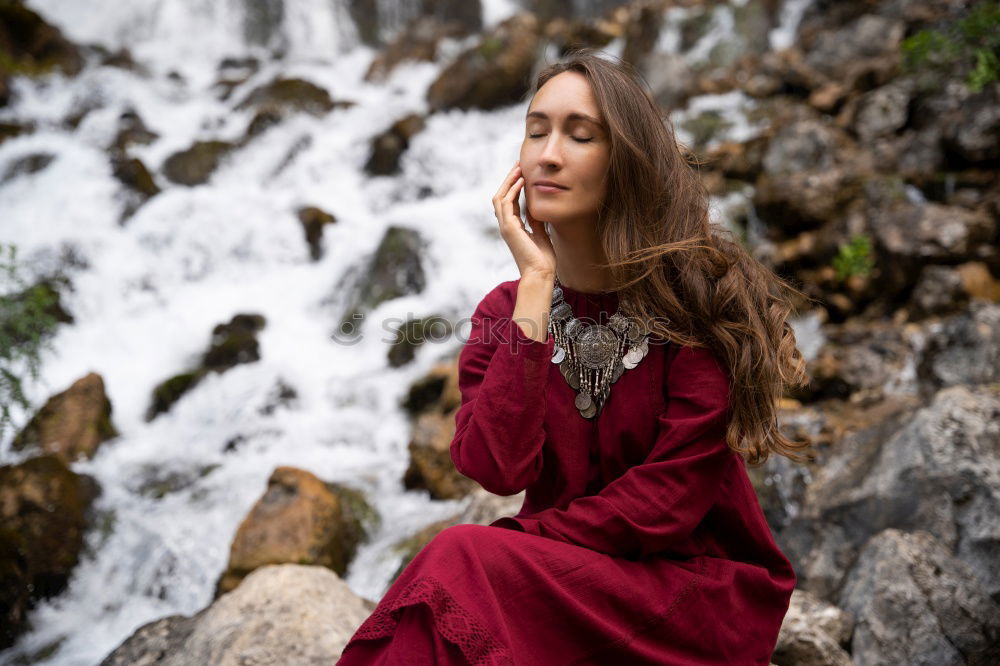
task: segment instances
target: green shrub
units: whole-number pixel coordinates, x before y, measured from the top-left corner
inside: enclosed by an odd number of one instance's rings
[[[956,67],[966,71],[965,84],[974,92],[979,92],[987,85],[1000,77],[1000,3],[995,0],[986,0],[978,3],[964,16],[938,29],[924,29],[908,37],[901,43],[904,70],[912,72],[925,68],[935,70],[950,70]]]
[[[46,288],[26,286],[18,274],[16,245],[0,247],[0,438],[6,427],[12,423],[11,408],[16,404],[27,410],[31,405],[24,392],[23,381],[25,372],[33,381],[37,381],[41,350],[50,346],[49,339],[59,321],[50,312],[58,298],[57,294]]]
[[[865,235],[859,234],[852,237],[849,243],[840,246],[837,256],[833,260],[833,267],[835,268],[838,280],[843,281],[854,275],[863,276],[868,275],[874,266],[874,259],[872,255],[871,240]]]

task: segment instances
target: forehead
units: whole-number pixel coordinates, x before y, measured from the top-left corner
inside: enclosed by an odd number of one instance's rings
[[[603,127],[602,117],[595,101],[588,81],[582,74],[575,72],[563,72],[550,79],[538,90],[532,99],[526,117],[556,120],[587,120]]]

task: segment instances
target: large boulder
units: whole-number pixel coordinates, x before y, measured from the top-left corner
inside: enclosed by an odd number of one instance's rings
[[[453,63],[444,69],[428,89],[427,102],[431,111],[476,108],[490,110],[521,101],[531,88],[531,77],[538,55],[541,27],[537,18],[528,13],[518,13],[502,23],[489,34],[485,34],[479,44],[459,55]]]
[[[807,489],[802,510],[779,536],[779,542],[795,565],[800,587],[828,600],[841,587],[857,553],[870,537],[888,528],[929,531],[974,572],[984,593],[1000,599],[1000,523],[989,518],[1000,514],[1000,385],[982,386],[951,386],[938,391],[929,405],[909,415],[905,411],[877,427],[882,432],[840,441],[838,451],[825,462]]]
[[[928,664],[941,665],[994,664],[1000,662],[1000,605],[988,596],[982,585],[983,581],[966,565],[952,555],[950,548],[926,531],[906,532],[889,528],[875,536],[864,546],[840,596],[840,605],[855,616],[856,624],[851,649],[855,664]]]
[[[241,585],[192,617],[178,615],[162,618],[143,625],[101,662],[101,666],[191,666],[198,665],[231,666],[335,663],[349,639],[374,607],[374,603],[357,596],[335,573],[324,567],[289,564],[262,567],[249,574]]]
[[[325,483],[309,472],[291,467],[279,467],[271,475],[265,492],[238,528],[231,546],[229,562],[217,585],[216,597],[232,590],[253,570],[270,564],[293,563],[323,566],[343,576],[365,534],[366,524],[376,520],[373,512],[359,492],[345,487]]]
[[[58,29],[48,23],[38,14],[25,6],[21,0],[8,0],[0,4],[0,107],[7,104],[10,96],[8,82],[9,77],[17,75],[38,76],[56,69],[70,75],[75,75],[82,69],[83,59],[77,47],[68,41]]]
[[[112,405],[105,392],[103,380],[100,375],[92,372],[74,382],[68,389],[51,397],[13,440],[12,446],[16,451],[31,446],[36,447],[47,453],[58,456],[68,463],[83,458],[91,458],[102,443],[119,435],[111,421]]]
[[[842,609],[821,600],[808,592],[797,589],[792,594],[788,610],[782,624],[775,649],[770,660],[778,666],[852,666],[854,662],[844,648],[848,646],[853,632],[854,622],[852,616]]]
[[[90,520],[88,509],[100,490],[93,479],[73,473],[58,455],[42,455],[19,464],[0,467],[0,649],[11,646],[19,634],[28,629],[27,614],[38,600],[49,598],[63,591],[79,559],[83,544],[84,533]]]

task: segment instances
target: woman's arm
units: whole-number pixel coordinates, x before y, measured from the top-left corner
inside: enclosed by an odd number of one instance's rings
[[[517,304],[512,304],[508,289],[500,285],[484,298],[472,316],[470,336],[459,356],[459,384],[461,404],[456,414],[456,432],[449,448],[457,471],[476,481],[489,492],[500,495],[513,495],[523,490],[538,477],[541,470],[547,383],[554,343],[547,330],[548,309],[551,302],[551,285],[548,296],[544,295],[545,281],[525,276],[518,283]],[[539,340],[529,336],[532,326],[542,326]],[[526,330],[515,316],[519,311],[526,319]]]
[[[683,347],[676,350],[668,370],[666,390],[667,407],[660,415],[657,439],[646,461],[631,468],[596,494],[575,499],[565,509],[551,508],[523,518],[503,517],[492,524],[578,545],[616,556],[643,556],[664,551],[686,539],[702,520],[717,499],[725,471],[740,458],[724,440],[728,418],[729,378],[712,355],[704,348]]]

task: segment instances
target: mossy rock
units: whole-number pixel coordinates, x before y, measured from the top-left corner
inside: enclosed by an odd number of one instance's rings
[[[260,360],[259,345],[255,335],[267,324],[264,316],[253,314],[236,314],[228,324],[217,325],[213,330],[211,347],[202,358],[202,368],[219,371],[227,370],[239,364],[254,362]]]
[[[114,158],[112,162],[113,174],[124,186],[137,193],[145,199],[152,197],[159,193],[160,189],[156,184],[151,174],[141,160],[137,158]]]
[[[236,110],[243,110],[251,108],[261,109],[273,109],[283,111],[302,111],[318,117],[324,115],[337,106],[328,92],[323,88],[303,79],[287,79],[277,78],[268,83],[260,86],[249,93],[246,98],[236,106]]]
[[[412,535],[401,540],[392,546],[393,551],[404,554],[402,560],[390,579],[390,585],[392,584],[420,551],[438,534],[449,527],[457,524],[461,515],[457,514],[452,517],[431,524]]]
[[[82,69],[83,60],[78,49],[64,37],[58,29],[48,23],[38,14],[17,1],[0,2],[0,74],[35,76],[44,75],[57,68],[69,75],[75,75]]]
[[[358,548],[368,537],[369,530],[377,529],[381,522],[381,517],[361,491],[339,483],[326,483],[327,487],[338,499],[341,513],[339,539],[338,538],[339,553],[331,567],[340,576],[345,576],[349,564],[354,558]]]
[[[0,467],[0,555],[0,618],[0,648],[9,647],[20,633],[27,628],[26,614],[36,601],[57,595],[64,590],[81,552],[89,507],[99,491],[92,479],[75,474],[59,456],[43,455],[28,460],[20,464]]]
[[[335,224],[337,220],[335,216],[315,206],[300,207],[297,212],[297,216],[303,228],[311,259],[317,261],[322,258],[322,239],[324,227],[329,224]]]
[[[169,411],[174,404],[187,392],[194,388],[204,377],[209,372],[204,369],[197,369],[175,375],[155,387],[153,391],[151,406],[147,409],[145,420],[150,421],[159,414]]]
[[[183,185],[192,186],[206,183],[223,159],[227,155],[235,148],[234,144],[224,141],[198,141],[186,150],[177,152],[168,157],[163,166],[164,175],[172,182]]]
[[[393,226],[387,230],[368,267],[362,274],[366,280],[359,287],[353,305],[348,308],[340,323],[340,330],[356,325],[357,315],[361,315],[387,301],[407,295],[421,293],[427,284],[420,257],[423,247],[421,237],[416,230]]]
[[[444,337],[451,333],[452,325],[447,319],[436,315],[431,317],[409,320],[403,325],[397,329],[397,335],[388,352],[388,360],[390,367],[400,367],[412,361],[416,352],[428,338],[435,339]]]

